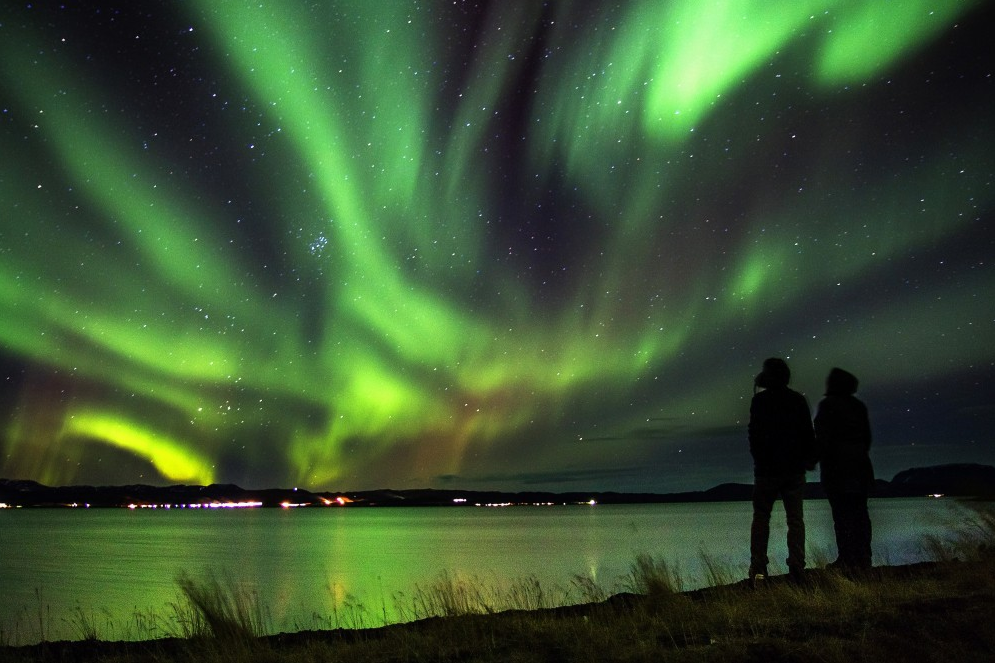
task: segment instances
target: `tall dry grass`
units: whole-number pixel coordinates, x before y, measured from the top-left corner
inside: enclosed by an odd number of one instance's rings
[[[995,556],[995,506],[989,502],[961,502],[963,513],[959,527],[944,536],[926,535],[921,545],[924,552],[928,558],[939,561],[981,560]]]
[[[187,601],[186,609],[182,606],[174,607],[175,617],[184,637],[199,637],[210,636],[223,642],[240,642],[260,637],[267,632],[267,622],[256,592],[228,576],[219,577],[216,573],[210,571],[205,578],[197,580],[186,574],[181,574],[177,579],[177,584],[182,595]]]

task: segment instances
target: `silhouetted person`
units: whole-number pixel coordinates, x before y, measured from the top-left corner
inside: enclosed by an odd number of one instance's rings
[[[803,395],[789,388],[790,371],[783,359],[771,358],[764,362],[762,372],[756,377],[748,430],[750,449],[754,464],[753,517],[751,530],[750,582],[767,575],[768,558],[767,554],[772,507],[778,498],[782,499],[787,523],[788,568],[793,578],[800,579],[805,565],[805,532],[803,509],[806,469],[814,469],[816,457],[811,413],[807,400]]]
[[[821,480],[831,506],[839,558],[830,567],[849,569],[865,569],[871,567],[871,523],[868,512],[868,497],[874,481],[873,469],[869,454],[871,443],[871,433],[867,409],[863,402],[854,396],[858,386],[858,379],[848,372],[834,367],[827,378],[825,398],[820,402],[815,419],[815,431],[821,466]]]

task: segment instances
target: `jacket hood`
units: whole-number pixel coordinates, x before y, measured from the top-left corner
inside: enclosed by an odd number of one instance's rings
[[[852,395],[857,391],[858,383],[858,379],[852,374],[840,368],[833,368],[830,372],[826,382],[826,395]]]

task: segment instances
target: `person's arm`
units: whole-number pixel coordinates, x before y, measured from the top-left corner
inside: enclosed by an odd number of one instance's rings
[[[807,400],[804,396],[800,396],[799,400],[801,404],[798,415],[799,421],[799,439],[802,445],[806,469],[810,471],[815,469],[815,467],[821,457],[820,450],[817,443],[817,439],[811,416],[811,411]]]
[[[861,420],[861,425],[862,429],[861,434],[861,439],[862,447],[865,452],[869,452],[872,442],[872,434],[870,425],[868,412],[865,404],[861,401],[861,411],[862,415]]]

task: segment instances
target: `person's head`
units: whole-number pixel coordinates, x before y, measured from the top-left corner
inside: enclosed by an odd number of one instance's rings
[[[833,367],[830,372],[826,381],[826,395],[841,395],[846,396],[854,394],[857,390],[858,386],[858,379],[852,374],[842,369]]]
[[[773,357],[764,361],[761,373],[756,376],[755,381],[755,386],[761,388],[767,389],[775,387],[786,387],[790,380],[790,370],[784,359]]]

